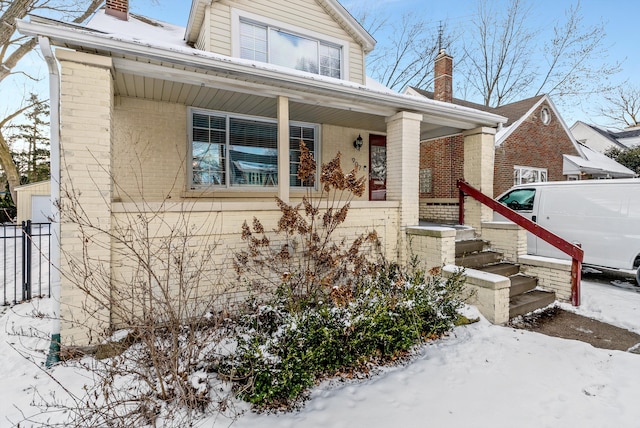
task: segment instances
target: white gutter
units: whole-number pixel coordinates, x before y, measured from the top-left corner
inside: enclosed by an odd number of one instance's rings
[[[233,58],[196,50],[188,53],[131,41],[120,40],[87,30],[72,29],[45,24],[17,20],[16,24],[19,32],[25,35],[39,36],[45,34],[52,40],[68,47],[77,46],[129,56],[133,55],[144,58],[163,64],[172,64],[190,68],[198,68],[206,71],[239,77],[243,80],[262,82],[277,86],[299,90],[308,93],[326,94],[330,96],[369,102],[375,105],[389,106],[400,111],[407,110],[442,118],[448,118],[470,122],[478,126],[487,126],[494,127],[507,121],[505,117],[449,103],[419,98],[412,96],[377,91],[351,82],[335,83],[326,80],[273,70],[266,64],[246,64],[238,62]]]
[[[51,223],[51,237],[52,241],[50,253],[51,285],[52,316],[50,349],[46,361],[47,368],[60,361],[60,345],[61,341],[60,314],[61,281],[60,264],[61,255],[60,246],[60,214],[59,209],[60,191],[60,77],[57,63],[51,48],[49,38],[40,36],[38,38],[40,49],[46,61],[49,71],[50,101],[50,157],[52,218]]]

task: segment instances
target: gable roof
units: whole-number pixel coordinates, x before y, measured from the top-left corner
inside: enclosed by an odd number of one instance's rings
[[[376,41],[359,23],[337,0],[314,0],[321,6],[342,26],[344,30],[348,33],[359,43],[363,46],[365,53],[368,53],[374,49]],[[184,40],[189,44],[195,43],[204,21],[206,6],[220,0],[193,0],[185,33]]]
[[[601,128],[597,126],[585,123],[586,122],[578,121],[572,126],[572,129],[577,126],[581,125],[586,127],[592,130],[598,134],[603,137],[616,146],[622,148],[622,149],[627,148],[625,145],[618,141],[617,133]]]
[[[521,119],[526,117],[541,104],[541,101],[545,99],[549,102],[549,98],[544,94],[497,107],[491,110],[497,114],[507,117],[509,120],[505,126],[506,127],[511,125]],[[555,112],[557,117],[557,112]]]
[[[547,95],[540,95],[498,107],[492,107],[481,104],[468,101],[457,98],[453,98],[452,103],[458,105],[472,108],[500,115],[505,117],[509,120],[502,126],[509,126],[521,118],[537,104],[539,101]],[[418,94],[430,99],[434,99],[434,93],[432,92],[413,87],[409,87],[406,92]]]
[[[496,108],[496,110],[501,109],[514,115],[514,118],[520,115],[516,120],[500,130],[496,135],[496,146],[500,146],[541,104],[545,103],[552,111],[554,115],[559,122],[567,137],[569,138],[577,152],[584,158],[581,148],[559,113],[555,105],[547,95],[545,94],[534,97]]]
[[[511,133],[544,102],[551,108],[555,116],[559,121],[567,136],[570,140],[579,154],[584,157],[580,146],[573,136],[569,129],[557,110],[554,104],[546,94],[540,95],[497,107],[490,107],[456,98],[453,98],[452,103],[458,105],[464,106],[496,114],[508,118],[507,122],[497,132],[495,138],[495,143],[496,147],[501,145]],[[405,93],[412,94],[421,95],[430,99],[433,99],[435,93],[412,87],[408,87]]]

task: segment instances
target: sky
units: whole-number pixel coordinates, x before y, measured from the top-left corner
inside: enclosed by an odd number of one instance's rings
[[[637,85],[640,74],[640,55],[637,55],[637,40],[632,31],[637,25],[637,3],[633,0],[582,0],[581,7],[585,26],[591,26],[603,23],[607,36],[605,43],[608,51],[608,60],[613,63],[620,62],[622,71],[613,78],[614,82],[619,83],[627,81]],[[399,19],[406,13],[417,14],[436,27],[442,22],[453,28],[464,28],[470,24],[479,0],[343,0],[343,5],[356,15],[363,9],[388,16],[390,20]],[[33,90],[48,98],[47,70],[43,60],[37,55],[33,55],[21,64],[21,70],[26,71],[41,79],[38,83],[19,78],[3,82],[0,98],[0,114],[15,110],[20,104],[23,95]],[[186,27],[191,2],[187,0],[130,0],[132,12]],[[563,17],[565,12],[576,1],[560,0],[528,0],[534,25],[543,34],[551,32],[555,21]],[[560,113],[569,127],[578,120],[602,126],[611,126],[611,122],[595,114],[599,101],[598,96],[585,100],[582,106],[577,104],[559,106]],[[386,38],[386,33],[374,34],[381,44]],[[497,0],[496,4],[500,7],[507,7],[509,1]],[[555,100],[558,106],[560,100]]]
[[[637,39],[630,30],[637,26],[637,0],[582,0],[580,3],[584,26],[603,24],[607,36],[604,44],[608,51],[608,58],[612,63],[621,62],[621,72],[613,78],[614,83],[630,82],[640,85],[640,55],[638,55]],[[478,0],[341,0],[342,5],[357,16],[362,8],[395,19],[401,19],[404,14],[417,14],[437,27],[441,21],[453,28],[469,26],[478,5]],[[149,15],[179,25],[187,25],[190,1],[144,0],[130,0],[134,12]],[[531,7],[531,17],[534,25],[542,33],[551,33],[555,21],[563,18],[567,9],[579,2],[566,0],[528,0],[527,4]],[[578,120],[603,126],[611,126],[610,121],[590,112],[599,99],[595,97],[586,101],[584,106],[570,105],[559,107],[560,113],[569,127]],[[375,34],[379,44],[387,38],[387,33]],[[499,7],[508,7],[509,1],[499,0],[495,2]]]
[[[301,410],[285,414],[257,414],[248,410],[231,428],[316,428],[461,427],[523,428],[564,427],[599,428],[606,427],[637,427],[640,419],[640,355],[628,352],[599,349],[578,341],[550,337],[537,333],[491,324],[472,307],[466,307],[467,317],[480,317],[480,322],[455,328],[447,337],[429,342],[418,350],[412,360],[406,364],[387,368],[366,379],[355,381],[326,381],[314,388]],[[0,306],[0,426],[13,426],[27,416],[37,415],[42,398],[69,402],[69,397],[55,381],[60,380],[70,393],[82,393],[83,386],[92,383],[92,376],[72,364],[56,366],[46,374],[41,369],[49,343],[48,338],[50,299],[36,300],[9,308]],[[640,289],[629,285],[624,289],[605,283],[582,280],[582,305],[578,309],[562,303],[562,308],[640,333]],[[201,428],[230,427],[230,420],[212,416],[194,425]],[[64,424],[69,415],[49,409],[48,413],[34,417]],[[229,406],[246,410],[246,405],[236,402]]]

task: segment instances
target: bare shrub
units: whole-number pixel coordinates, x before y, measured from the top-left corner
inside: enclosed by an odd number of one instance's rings
[[[188,426],[200,418],[216,413],[224,414],[232,420],[236,415],[229,388],[207,369],[226,352],[230,290],[224,279],[225,261],[220,258],[219,234],[216,230],[217,217],[213,214],[192,211],[188,202],[173,207],[169,199],[157,203],[131,202],[125,212],[110,213],[110,223],[101,225],[90,213],[81,193],[70,187],[61,189],[62,201],[59,206],[66,233],[75,233],[76,242],[81,243],[81,252],[62,249],[64,289],[74,297],[65,299],[63,319],[68,331],[80,331],[88,336],[92,347],[62,347],[61,356],[69,365],[87,373],[88,380],[82,392],[71,391],[59,382],[67,397],[41,397],[39,404],[45,413],[57,408],[70,416],[58,426],[73,427]]]
[[[346,238],[336,238],[335,232],[345,221],[354,197],[363,195],[365,188],[365,176],[358,177],[356,169],[344,174],[340,162],[341,153],[320,168],[319,192],[315,192],[316,163],[307,147],[300,141],[301,155],[297,178],[306,186],[306,193],[301,202],[293,205],[276,198],[281,215],[274,233],[275,238],[269,238],[261,221],[254,217],[251,227],[245,220],[242,229],[242,239],[247,242],[247,249],[237,253],[234,266],[238,275],[252,285],[253,290],[259,292],[272,292],[276,289],[287,296],[290,303],[295,306],[304,301],[314,301],[328,296],[343,299],[358,277],[372,268],[368,259],[372,257],[372,252],[363,249],[379,250],[379,241],[375,230],[358,235],[349,243]]]

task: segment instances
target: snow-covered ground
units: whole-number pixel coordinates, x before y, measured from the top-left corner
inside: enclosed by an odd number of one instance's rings
[[[508,427],[640,427],[640,355],[624,352],[597,349],[587,344],[491,324],[482,318],[478,323],[456,329],[449,337],[426,344],[411,362],[404,366],[392,367],[369,379],[357,382],[327,382],[316,388],[303,409],[295,413],[272,415],[247,412],[233,425],[238,428],[305,427]],[[22,412],[27,415],[38,412],[32,405],[39,396],[60,388],[39,368],[44,359],[48,340],[38,339],[39,331],[48,331],[48,322],[38,316],[49,304],[47,299],[14,307],[0,318],[0,426],[22,420]],[[576,312],[640,333],[640,293],[583,280],[582,305]],[[51,371],[71,389],[78,391],[90,378],[67,367],[60,366]],[[228,422],[213,418],[200,422],[201,427],[228,426]],[[62,421],[65,415],[53,413],[52,420]],[[24,351],[34,360],[35,365],[19,354]],[[23,335],[17,336],[14,331],[22,331]]]

